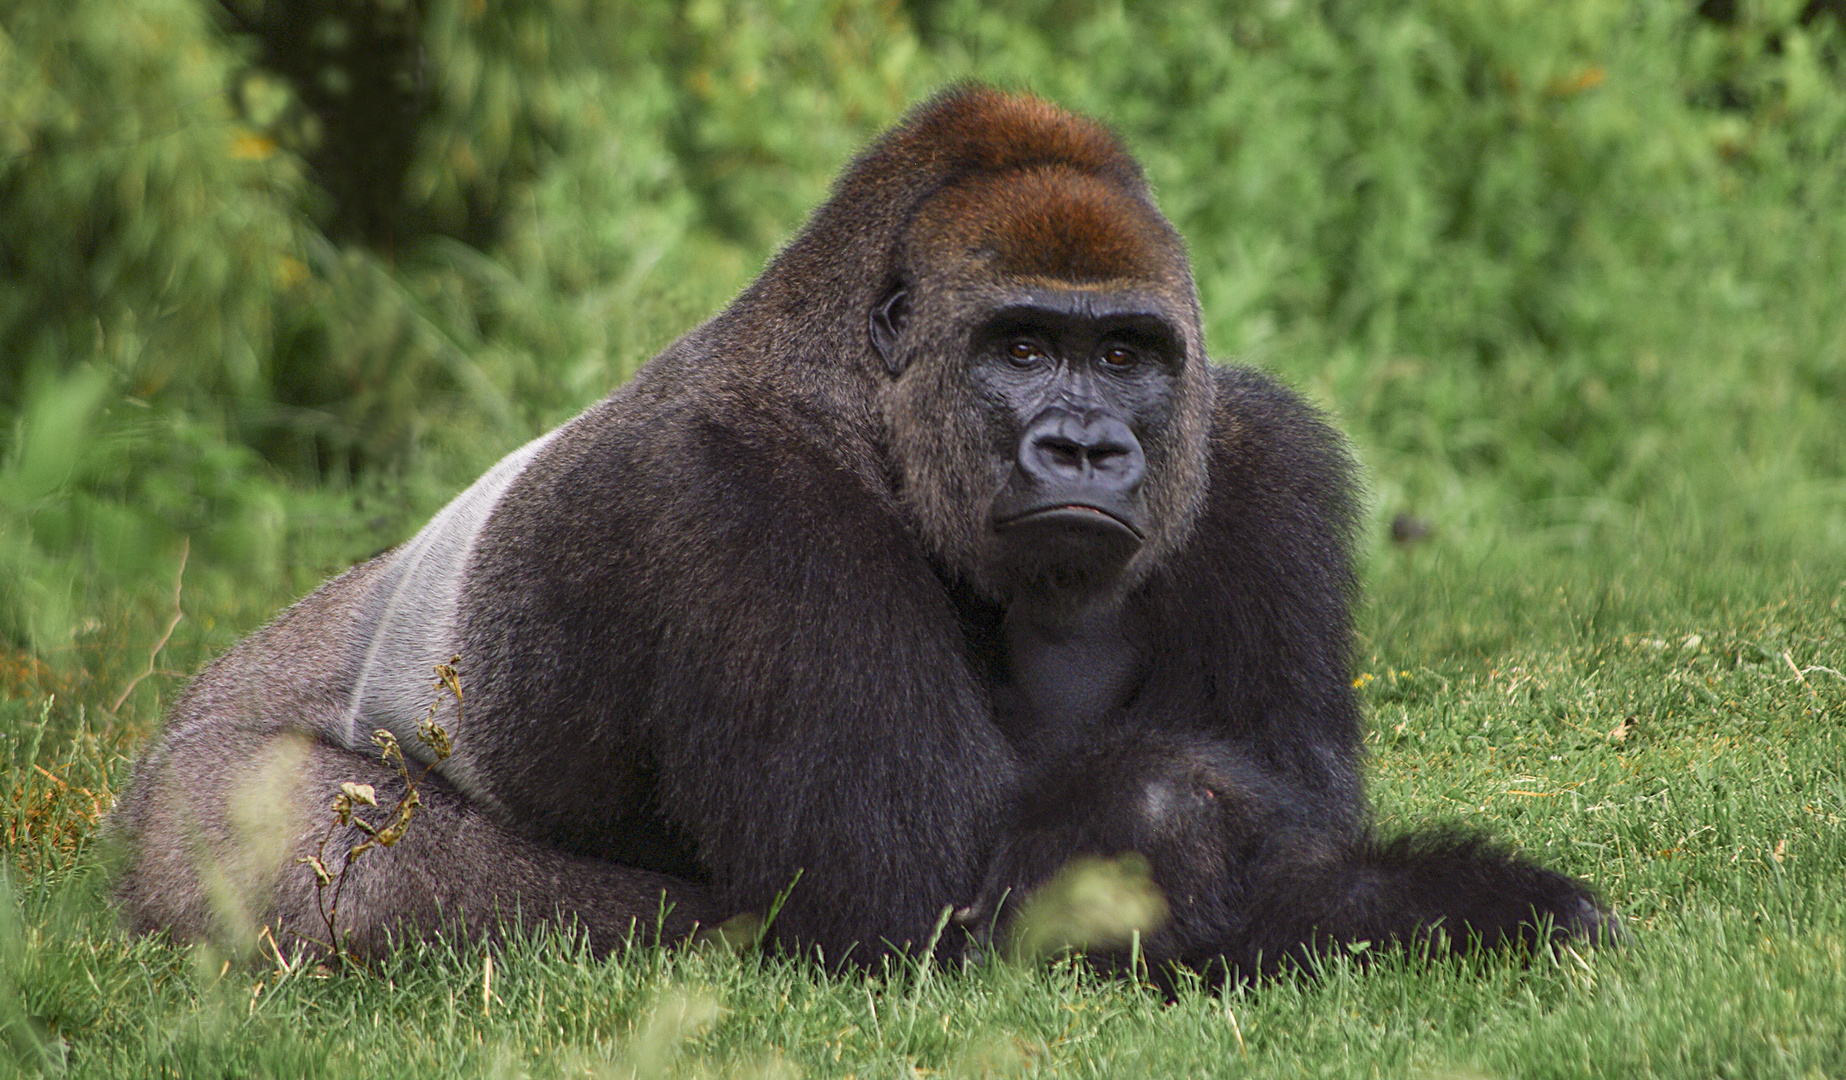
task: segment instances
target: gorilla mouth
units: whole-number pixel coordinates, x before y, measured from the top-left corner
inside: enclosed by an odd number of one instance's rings
[[[1061,503],[1045,507],[1034,508],[995,522],[996,530],[1006,532],[1028,529],[1103,533],[1119,539],[1130,538],[1138,544],[1146,539],[1138,525],[1119,514],[1098,506],[1078,503]]]

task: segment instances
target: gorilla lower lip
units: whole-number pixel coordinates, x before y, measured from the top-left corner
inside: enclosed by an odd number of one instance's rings
[[[1121,516],[1101,508],[1082,504],[1069,503],[1031,510],[996,523],[999,530],[1010,530],[1021,527],[1052,527],[1129,534],[1137,541],[1145,540],[1142,531]]]

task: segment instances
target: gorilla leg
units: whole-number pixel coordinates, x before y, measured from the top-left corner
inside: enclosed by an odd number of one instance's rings
[[[283,949],[328,940],[319,901],[332,901],[332,887],[318,898],[314,871],[298,861],[317,852],[334,819],[329,805],[345,780],[373,786],[384,818],[404,792],[403,778],[381,760],[291,732],[262,733],[198,723],[168,735],[145,755],[114,823],[131,850],[116,898],[126,926],[135,933],[166,928],[183,939],[215,939],[248,948],[259,926],[270,926]],[[594,950],[604,954],[631,941],[678,940],[715,921],[700,887],[671,877],[565,853],[510,832],[433,774],[418,782],[421,805],[398,843],[369,850],[348,872],[336,920],[346,948],[360,957],[383,956],[393,938],[428,938],[442,932],[492,939],[505,926],[557,922],[584,934]],[[335,828],[322,856],[336,876],[361,831],[351,826]]]

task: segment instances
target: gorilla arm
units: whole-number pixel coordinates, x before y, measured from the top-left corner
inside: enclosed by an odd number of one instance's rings
[[[721,907],[762,913],[793,884],[773,929],[779,939],[865,962],[889,945],[924,941],[943,907],[967,903],[1015,770],[941,583],[883,496],[845,466],[835,417],[818,423],[785,392],[748,397],[715,392],[665,403],[621,402],[592,411],[579,439],[559,446],[485,533],[464,629],[465,655],[479,660],[476,701],[506,722],[480,725],[512,737],[479,748],[493,799],[556,839],[595,836],[641,801],[687,839]],[[608,780],[641,761],[655,779],[652,793],[617,791]]]
[[[1324,830],[1294,790],[1229,745],[1207,737],[1140,732],[1098,742],[1037,776],[1019,805],[979,899],[957,917],[977,930],[990,924],[1000,904],[1025,895],[1076,857],[1138,854],[1165,898],[1168,919],[1144,930],[1141,953],[1161,978],[1171,978],[1170,965],[1187,968],[1213,980],[1247,978],[1355,942],[1456,948],[1537,943],[1544,935],[1594,937],[1605,924],[1592,894],[1582,883],[1528,861],[1474,833],[1431,829],[1380,844],[1367,834]],[[1128,959],[1118,947],[1091,951],[1090,963],[1105,969],[1123,967]]]

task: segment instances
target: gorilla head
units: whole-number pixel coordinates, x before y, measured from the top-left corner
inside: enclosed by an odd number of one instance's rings
[[[941,565],[989,598],[1005,603],[1022,594],[1067,600],[1126,591],[1186,540],[1204,493],[1205,432],[1211,397],[1194,289],[1182,241],[1154,206],[1138,166],[1105,130],[1036,102],[979,90],[936,102],[893,137],[893,149],[928,145],[953,162],[938,188],[923,196],[895,240],[886,289],[870,309],[870,340],[888,377],[878,397],[904,504]]]

